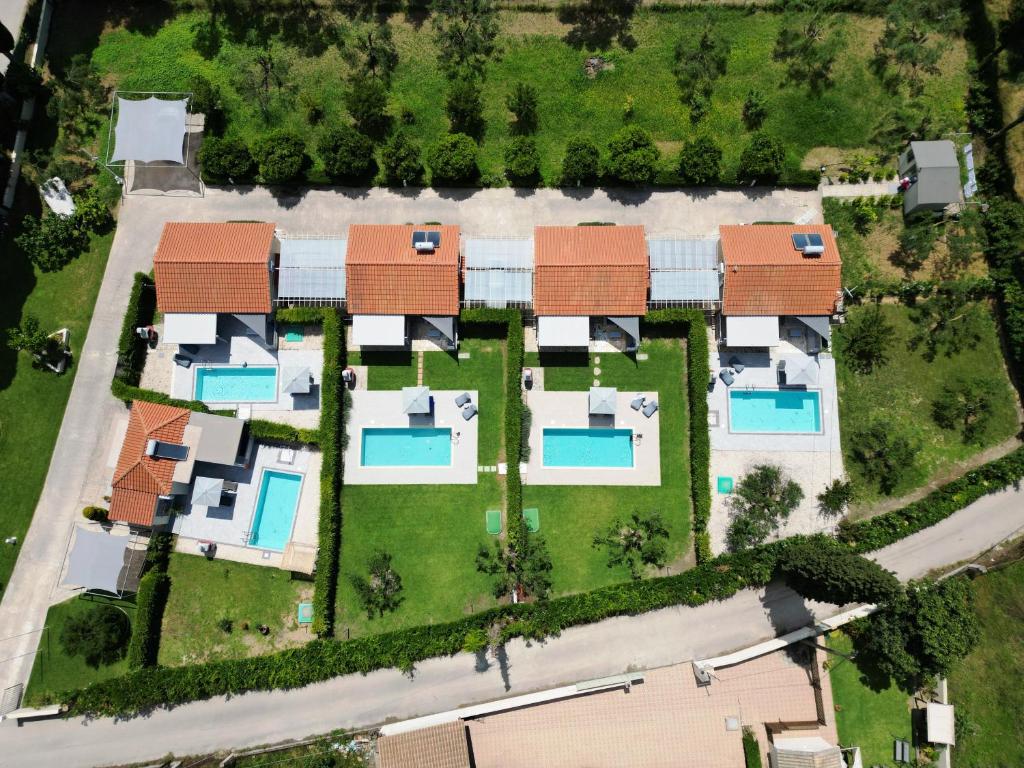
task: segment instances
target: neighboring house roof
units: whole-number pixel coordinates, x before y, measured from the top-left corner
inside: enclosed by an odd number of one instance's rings
[[[830,315],[834,313],[841,288],[841,260],[831,227],[824,225],[769,225],[722,225],[720,229],[724,267],[723,314],[728,315]],[[791,237],[795,234],[819,234],[824,244],[824,252],[815,256],[807,256],[795,248]]]
[[[191,414],[190,410],[141,401],[133,401],[127,429],[113,478],[109,515],[110,519],[138,525],[152,525],[158,496],[170,494],[176,461],[146,456],[147,443],[151,439],[181,445]]]
[[[960,169],[955,146],[951,140],[911,142],[909,148],[900,156],[899,163],[900,176],[911,174],[917,179],[904,194],[904,213],[911,213],[919,207],[935,208],[958,202],[961,197],[961,186]]]
[[[379,768],[470,768],[471,762],[466,727],[462,720],[452,722],[379,738],[377,744]]]
[[[158,310],[165,313],[221,313],[258,314],[271,312],[271,291],[269,265],[275,227],[273,223],[208,223],[168,222],[165,226],[154,257],[154,276],[156,285]]]
[[[776,768],[843,768],[842,751],[838,746],[832,745],[819,736],[799,738],[782,738],[776,737],[772,746],[772,765]]]
[[[345,262],[347,311],[352,314],[457,315],[459,311],[459,228],[455,226],[373,225],[350,225]],[[440,232],[440,243],[434,251],[419,252],[414,248],[412,238],[415,231]]]
[[[646,313],[649,275],[647,247],[642,226],[599,226],[547,227],[535,227],[534,289],[533,306],[536,315],[611,315],[638,316]]]

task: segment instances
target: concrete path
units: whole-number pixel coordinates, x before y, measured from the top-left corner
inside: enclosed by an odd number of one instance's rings
[[[417,666],[412,678],[392,670],[342,677],[298,690],[251,694],[194,703],[129,721],[72,719],[0,726],[0,750],[6,766],[58,765],[69,768],[141,761],[169,753],[192,754],[279,741],[342,728],[358,728],[558,686],[573,681],[704,658],[760,642],[840,611],[837,607],[807,603],[787,588],[772,584],[765,590],[746,590],[725,601],[694,608],[672,608],[571,629],[540,644],[513,640],[502,663],[468,654],[429,660]],[[981,500],[942,523],[876,553],[878,562],[910,579],[970,557],[1024,530],[1024,491],[1010,489]]]
[[[898,193],[898,180],[877,182],[873,181],[856,183],[833,182],[829,180],[821,183],[818,187],[822,197],[850,198],[863,197],[876,197],[894,195]]]

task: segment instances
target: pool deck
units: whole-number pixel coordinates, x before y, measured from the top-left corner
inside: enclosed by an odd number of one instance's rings
[[[345,450],[344,481],[345,485],[419,485],[476,484],[478,475],[478,445],[479,413],[468,421],[462,418],[462,410],[453,402],[464,390],[431,390],[435,410],[431,416],[412,416],[402,413],[402,394],[400,390],[375,391],[356,390],[351,392],[352,402],[347,427],[348,443]],[[444,428],[451,428],[453,434],[451,466],[446,467],[364,467],[361,462],[362,428],[367,427],[405,428],[414,426]],[[480,404],[477,390],[469,390],[470,397],[478,408],[497,407],[497,404]]]
[[[217,542],[216,558],[267,566],[281,567],[284,553],[247,545],[258,498],[263,471],[267,469],[304,475],[290,541],[298,546],[316,548],[319,508],[320,453],[306,449],[296,449],[293,464],[285,464],[280,461],[280,447],[258,444],[249,468],[240,468],[203,465],[197,468],[197,474],[231,480],[240,483],[233,507],[194,507],[186,500],[185,513],[174,516],[172,529],[179,537],[175,550],[191,554],[198,554],[199,541]]]
[[[526,401],[532,415],[529,438],[530,456],[523,479],[525,485],[647,486],[660,486],[660,411],[647,418],[641,412],[632,410],[629,405],[637,392],[618,391],[615,417],[590,417],[587,392],[546,391],[534,389],[526,392]],[[575,428],[606,427],[629,429],[642,436],[638,443],[634,442],[634,468],[544,467],[543,462],[543,429],[551,427]],[[657,399],[657,393],[647,392],[646,397]]]
[[[776,367],[778,361],[807,359],[801,351],[788,345],[777,348],[771,353],[720,349],[712,338],[711,351],[711,371],[716,376],[714,389],[708,393],[709,427],[711,442],[711,478],[712,506],[709,527],[712,549],[716,554],[725,551],[726,534],[730,519],[727,494],[720,494],[717,489],[718,476],[731,477],[736,482],[757,464],[777,465],[803,488],[804,499],[779,529],[778,537],[834,531],[837,521],[820,515],[815,497],[832,481],[845,475],[840,440],[835,361],[827,351],[817,355],[820,368],[818,385],[810,388],[820,391],[822,432],[817,434],[782,434],[732,433],[729,428],[728,394],[730,390],[757,389],[778,389]],[[737,375],[732,387],[727,387],[716,375],[735,356],[747,367]]]

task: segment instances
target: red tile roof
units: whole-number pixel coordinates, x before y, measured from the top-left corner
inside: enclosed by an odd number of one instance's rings
[[[453,316],[459,313],[459,227],[451,225],[442,226],[386,225],[350,225],[345,263],[347,311],[351,314],[395,314]],[[420,253],[413,248],[412,235],[416,230],[442,233],[440,245],[435,251]]]
[[[146,456],[147,443],[151,439],[180,445],[191,414],[190,410],[142,401],[133,401],[127,429],[113,478],[109,517],[113,520],[147,526],[152,525],[158,495],[170,494],[176,461]]]
[[[275,226],[271,223],[206,223],[168,222],[165,226],[154,257],[154,271],[158,308],[161,312],[208,313],[267,313],[271,311],[271,293],[269,264]]]
[[[646,313],[649,275],[647,246],[642,226],[601,226],[547,227],[535,227],[534,312],[538,315],[642,315]]]
[[[722,255],[725,269],[723,311],[724,315],[830,315],[834,313],[841,288],[841,260],[832,229],[826,225],[724,225],[720,227]],[[807,256],[794,248],[791,235],[814,233],[822,235],[825,251],[817,256]]]

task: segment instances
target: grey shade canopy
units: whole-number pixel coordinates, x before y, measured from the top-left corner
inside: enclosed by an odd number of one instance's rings
[[[402,387],[402,408],[404,413],[409,415],[430,414],[430,391],[429,387],[424,386]]]
[[[117,162],[131,160],[141,162],[153,162],[162,161],[184,164],[183,143],[186,130],[187,110],[187,99],[168,100],[151,97],[141,100],[131,100],[117,97],[117,121],[114,128],[115,142],[113,154],[108,162]]]
[[[130,538],[79,528],[76,533],[74,545],[70,553],[67,571],[63,583],[67,585],[83,587],[87,590],[100,590],[116,594],[121,591],[122,583],[121,573],[125,565],[125,553],[129,546]]]
[[[310,391],[310,382],[311,374],[309,366],[294,366],[290,367],[283,367],[281,371],[282,391],[289,394],[308,394]]]
[[[615,415],[616,411],[617,395],[617,389],[609,387],[591,387],[589,391],[589,413],[592,415]]]
[[[193,485],[193,492],[191,498],[191,504],[195,506],[216,507],[221,505],[221,498],[224,488],[224,480],[221,478],[214,478],[202,476],[196,476]]]

